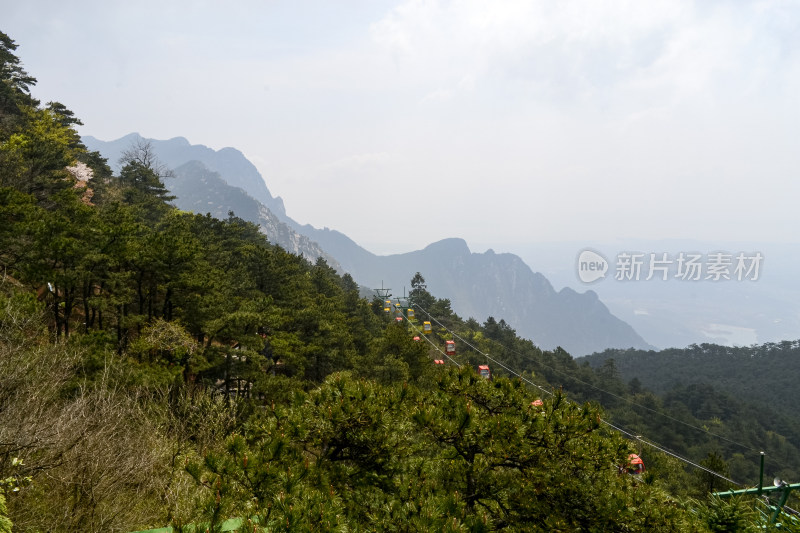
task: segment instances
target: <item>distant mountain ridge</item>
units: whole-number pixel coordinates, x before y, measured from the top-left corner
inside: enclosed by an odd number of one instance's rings
[[[225,219],[232,210],[238,216],[258,225],[269,241],[282,247],[292,253],[301,255],[313,262],[319,257],[323,257],[331,266],[340,271],[341,267],[333,257],[306,236],[295,231],[274,213],[286,215],[282,199],[273,197],[254,165],[238,149],[224,148],[217,151],[201,145],[191,145],[183,136],[167,140],[148,139],[160,161],[175,172],[175,177],[167,179],[165,184],[176,197],[174,204],[180,209],[201,214],[209,213],[216,218]],[[90,136],[81,138],[88,148],[100,152],[109,162],[113,169],[118,170],[118,162],[123,152],[137,142],[145,139],[135,132],[114,141],[102,141]]]
[[[289,219],[288,224],[317,243],[338,260],[342,267],[362,284],[375,288],[383,286],[393,289],[395,295],[402,295],[404,288],[409,289],[410,280],[417,271],[422,273],[431,292],[438,297],[450,299],[454,310],[462,316],[484,320],[490,316],[504,319],[522,336],[530,339],[542,348],[551,349],[560,346],[575,356],[585,355],[599,350],[597,346],[646,349],[652,348],[630,325],[614,316],[592,290],[581,294],[567,287],[557,292],[544,275],[536,273],[515,254],[496,254],[492,249],[482,254],[472,253],[463,239],[446,239],[432,244],[421,250],[398,255],[380,256],[371,253],[338,231],[299,224]]]
[[[518,256],[511,254],[497,254],[491,250],[484,253],[472,253],[463,239],[447,239],[431,244],[422,250],[389,256],[364,255],[363,248],[350,254],[332,246],[331,240],[347,242],[329,231],[328,239],[319,239],[320,244],[341,262],[343,267],[361,283],[373,287],[389,287],[396,296],[409,289],[410,280],[417,271],[422,273],[431,292],[438,297],[450,299],[454,310],[464,317],[472,317],[482,321],[490,316],[505,320],[522,336],[530,339],[541,348],[550,349],[561,346],[573,355],[583,355],[595,351],[595,346],[649,347],[647,343],[627,324],[612,315],[592,290],[582,294],[567,288],[557,292],[542,274],[533,272]]]
[[[411,253],[386,256],[372,254],[338,231],[299,224],[287,216],[281,199],[272,196],[258,171],[239,151],[228,148],[216,151],[201,145],[190,145],[186,139],[180,137],[166,141],[150,140],[159,159],[176,170],[177,178],[167,185],[178,198],[174,201],[180,208],[225,217],[229,211],[260,225],[271,241],[309,258],[318,253],[337,269],[350,273],[359,284],[378,288],[383,282],[399,296],[418,270],[426,279],[428,288],[437,298],[450,298],[453,309],[459,314],[482,321],[491,316],[504,320],[520,334],[546,350],[561,346],[576,357],[608,348],[629,348],[646,349],[651,348],[629,325],[615,317],[591,290],[581,294],[567,288],[557,292],[543,275],[532,271],[517,255],[497,254],[490,250],[482,254],[472,253],[463,239],[446,239]],[[115,141],[105,142],[87,136],[83,139],[89,149],[98,151],[111,162],[116,162],[123,151],[139,138],[138,134],[132,134]]]
[[[167,140],[149,139],[159,158],[167,167],[174,169],[189,161],[200,161],[211,171],[219,173],[229,185],[240,188],[280,217],[286,217],[284,205],[281,197],[273,197],[257,169],[239,150],[230,147],[214,150],[203,145],[192,145],[185,137],[177,137]],[[82,141],[90,150],[97,151],[107,158],[112,169],[119,170],[118,162],[123,152],[138,140],[145,140],[137,133],[132,133],[113,141],[101,141],[91,136],[82,137]]]
[[[316,243],[293,230],[260,202],[253,198],[240,188],[231,186],[221,178],[219,173],[211,171],[200,161],[193,160],[174,168],[175,177],[167,180],[167,186],[172,194],[176,196],[173,203],[180,209],[202,214],[208,213],[219,219],[225,219],[230,211],[234,211],[236,216],[257,224],[270,241],[297,255],[301,255],[313,263],[319,256],[325,259],[331,267],[341,270],[339,263]]]

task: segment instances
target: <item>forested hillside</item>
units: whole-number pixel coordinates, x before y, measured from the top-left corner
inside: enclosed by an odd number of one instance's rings
[[[625,386],[607,366],[597,371],[577,364],[564,350],[541,351],[501,320],[462,320],[447,301],[428,293],[422,274],[412,279],[411,301],[421,320],[433,321],[431,336],[415,341],[416,325],[384,311],[384,301],[360,299],[356,284],[320,260],[314,264],[267,242],[256,226],[232,215],[223,220],[176,210],[164,182],[171,174],[144,143],[124,152],[118,174],[79,142],[74,114],[57,101],[42,105],[29,94],[35,80],[23,70],[10,37],[0,34],[0,384],[0,531],[108,532],[202,523],[214,532],[226,518],[245,517],[244,531],[692,531],[749,530],[755,519],[745,502],[707,500],[708,491],[725,486],[705,471],[695,471],[640,441],[629,442],[607,422],[640,421],[650,439],[699,458],[714,471],[727,471],[729,458],[749,468],[749,456],[736,456],[702,425],[712,423],[639,387]],[[741,437],[744,423],[754,444],[762,438],[782,439],[786,469],[797,466],[797,449],[766,422],[734,417],[713,421],[714,434]],[[634,450],[649,464],[644,476],[627,475],[625,465]],[[459,350],[444,366],[432,363],[455,334]],[[482,379],[473,368],[490,361],[495,379]],[[663,414],[671,414],[675,423],[658,422]]]
[[[668,349],[659,351],[629,350],[608,350],[585,357],[592,366],[600,366],[607,360],[612,359],[621,378],[627,381],[636,378],[647,388],[662,394],[681,386],[712,384],[721,391],[730,395],[762,403],[775,403],[775,408],[790,412],[797,411],[790,405],[775,401],[776,392],[793,390],[800,379],[800,340],[788,340],[778,343],[735,347],[712,344],[692,345],[682,349]]]
[[[731,439],[747,443],[751,450],[760,449],[774,453],[773,460],[786,469],[780,474],[787,479],[799,479],[797,447],[800,442],[800,418],[793,403],[785,400],[784,396],[794,390],[800,376],[800,347],[797,340],[746,347],[731,347],[709,344],[693,345],[686,348],[657,351],[623,350],[608,350],[578,360],[602,372],[614,375],[630,389],[639,390],[649,389],[659,396],[663,404],[700,419],[715,429],[735,429],[728,435]],[[770,430],[766,433],[754,431],[759,425]]]

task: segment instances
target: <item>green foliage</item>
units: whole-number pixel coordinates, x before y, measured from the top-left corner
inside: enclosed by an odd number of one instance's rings
[[[620,379],[638,382],[640,391],[629,399],[639,405],[624,405],[618,401],[618,406],[609,410],[612,418],[634,432],[645,435],[674,451],[697,461],[714,459],[713,471],[754,485],[758,471],[759,451],[765,451],[767,458],[767,475],[796,480],[800,474],[800,421],[789,403],[774,401],[774,390],[789,387],[799,375],[795,368],[797,341],[748,347],[728,347],[706,344],[656,352],[625,350],[607,351],[584,359],[598,368],[613,359]],[[688,492],[696,496],[711,490],[719,490],[724,487],[718,477],[697,473]],[[656,394],[646,391],[645,387],[655,390]]]
[[[132,161],[124,166],[120,172],[119,180],[122,191],[122,197],[126,203],[137,207],[142,213],[143,218],[149,222],[156,222],[167,210],[167,203],[175,198],[169,192],[156,172],[152,169],[136,161]]]
[[[25,264],[32,251],[32,231],[41,218],[42,214],[35,201],[34,197],[10,187],[2,187],[0,191],[0,265],[5,269],[14,268],[21,264]]]
[[[78,153],[74,146],[74,130],[64,127],[56,115],[48,110],[24,109],[21,118],[23,126],[6,138],[0,140],[0,186],[16,188],[22,192],[33,195],[47,206],[48,195],[72,186],[69,172],[65,168],[74,162]]]
[[[8,517],[5,496],[2,494],[0,494],[0,533],[11,533],[13,525],[11,521]]]
[[[22,67],[21,61],[15,54],[18,45],[6,34],[0,31],[0,132],[5,131],[13,122],[14,117],[21,113],[21,108],[38,105],[37,101],[30,96],[30,87],[36,84],[36,79],[29,75]]]
[[[423,277],[420,272],[417,272],[411,281],[411,289],[409,293],[409,300],[412,305],[416,305],[423,309],[430,309],[435,302],[435,298],[427,291],[427,286]]]
[[[558,396],[541,408],[532,407],[530,396],[522,384],[502,379],[489,382],[468,369],[442,374],[434,391],[427,394],[410,385],[383,385],[344,374],[331,375],[319,388],[297,397],[290,407],[274,409],[239,436],[230,437],[225,453],[212,453],[187,468],[207,494],[196,507],[202,520],[214,525],[232,514],[259,518],[259,524],[291,524],[304,530],[328,517],[323,529],[351,528],[435,530],[611,530],[646,531],[657,525],[663,531],[685,531],[698,528],[692,517],[673,501],[665,506],[661,490],[637,484],[613,467],[627,457],[628,447],[620,438],[607,435],[600,427],[597,411],[587,406],[579,407]]]
[[[7,280],[0,283],[0,342],[4,347],[20,349],[24,346],[30,346],[41,339],[46,330],[43,307],[36,299],[33,294],[19,290],[14,284]]]
[[[695,509],[710,532],[747,533],[762,530],[754,525],[756,521],[756,514],[750,502],[740,498],[727,498],[711,497],[705,502],[694,502]]]
[[[363,358],[360,363],[361,372],[364,376],[375,379],[384,384],[401,383],[411,380],[417,381],[431,371],[431,360],[426,346],[412,340],[412,335],[404,325],[394,322],[387,326],[382,337],[376,339],[371,350],[372,356]]]
[[[193,522],[216,532],[227,519],[240,516],[252,530],[523,531],[685,531],[753,521],[749,514],[712,502],[695,516],[679,498],[717,487],[713,480],[687,474],[674,459],[639,449],[649,467],[641,479],[619,473],[632,447],[601,423],[600,416],[658,433],[667,444],[706,457],[709,468],[724,472],[730,449],[715,449],[707,437],[693,435],[678,424],[659,424],[651,414],[669,410],[679,422],[707,424],[728,435],[747,432],[728,398],[707,387],[685,387],[661,398],[646,390],[646,380],[625,385],[612,362],[596,372],[560,349],[544,352],[520,337],[503,319],[460,320],[447,300],[430,295],[420,272],[412,279],[411,302],[428,312],[436,328],[428,338],[435,347],[458,334],[457,364],[433,366],[440,353],[383,312],[383,303],[362,300],[352,277],[339,275],[322,259],[313,264],[268,243],[257,227],[230,214],[226,220],[176,211],[165,184],[171,175],[145,142],[126,150],[117,176],[98,154],[85,151],[74,128],[80,121],[63,104],[51,102],[43,109],[28,93],[35,80],[21,68],[13,41],[0,32],[0,374],[0,479],[32,479],[0,506],[0,528],[11,518],[19,531],[123,531],[171,522],[180,530]],[[751,434],[792,459],[793,444],[778,430]],[[480,378],[472,369],[487,362],[486,352],[506,367],[491,362],[495,380]],[[92,171],[88,185],[78,183],[70,168],[78,161]],[[578,404],[559,390],[536,406],[533,400],[560,385]],[[510,368],[538,387],[507,379]],[[735,455],[732,468],[746,468],[746,459]],[[645,414],[630,405],[631,399],[649,409]]]

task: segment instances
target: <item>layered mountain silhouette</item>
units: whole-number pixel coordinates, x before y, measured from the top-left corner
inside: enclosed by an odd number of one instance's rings
[[[208,169],[221,175],[229,185],[239,188],[280,217],[286,217],[284,205],[281,197],[273,197],[255,166],[238,149],[227,147],[216,151],[203,145],[192,145],[185,137],[176,137],[168,140],[157,140],[149,139],[159,158],[168,168],[175,169],[187,162],[196,161],[203,163]],[[107,159],[112,169],[119,170],[119,161],[124,151],[129,149],[135,142],[145,140],[137,133],[132,133],[114,141],[102,141],[90,136],[82,137],[84,144],[91,150],[98,151]]]
[[[452,308],[460,315],[482,321],[491,316],[504,320],[521,334],[546,350],[561,346],[576,357],[608,348],[629,348],[646,349],[651,348],[629,325],[615,317],[593,292],[578,293],[567,287],[557,292],[542,274],[534,272],[516,255],[489,250],[484,253],[472,253],[463,239],[448,239],[432,244],[421,250],[404,254],[380,256],[371,253],[340,232],[300,224],[287,216],[281,199],[272,196],[258,170],[237,150],[228,147],[217,151],[201,145],[191,145],[185,138],[180,137],[164,141],[149,140],[160,161],[175,170],[175,178],[168,179],[166,185],[176,197],[175,204],[182,209],[224,218],[232,211],[239,217],[258,224],[270,241],[312,260],[321,256],[337,270],[349,272],[360,285],[392,288],[394,295],[402,296],[415,272],[421,272],[431,293],[440,298],[450,298]],[[82,139],[89,149],[98,151],[114,165],[124,151],[141,138],[135,133],[106,143],[89,136]]]
[[[425,278],[429,290],[438,297],[450,299],[454,310],[464,317],[472,317],[482,321],[490,316],[505,320],[522,336],[530,339],[541,348],[550,349],[560,346],[573,355],[582,355],[594,352],[601,345],[648,346],[630,325],[614,317],[593,291],[578,293],[567,287],[557,292],[542,274],[533,272],[518,256],[506,253],[498,254],[491,250],[484,253],[472,253],[463,239],[446,239],[432,244],[421,250],[398,255],[377,256],[361,248],[341,233],[329,230],[316,230],[308,235],[340,261],[342,267],[361,283],[374,288],[382,287],[392,289],[393,294],[402,296],[408,290],[411,279],[418,270]]]

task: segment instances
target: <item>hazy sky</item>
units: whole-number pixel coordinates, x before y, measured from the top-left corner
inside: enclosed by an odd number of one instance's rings
[[[289,215],[301,222],[338,229],[375,251],[407,251],[451,235],[503,248],[503,243],[566,240],[697,238],[706,240],[797,241],[800,194],[800,6],[795,1],[532,1],[250,1],[153,2],[0,0],[0,29],[16,41],[25,69],[39,80],[33,95],[44,101],[59,99],[85,122],[79,132],[109,141],[134,131],[159,140],[179,136],[216,149],[235,146],[257,165],[273,194],[283,197]]]

